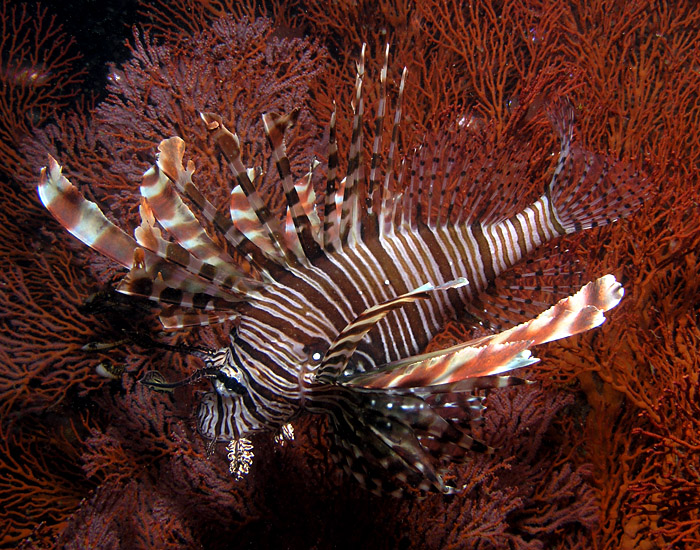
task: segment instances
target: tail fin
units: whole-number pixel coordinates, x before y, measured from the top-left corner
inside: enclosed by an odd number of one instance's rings
[[[583,150],[573,139],[573,123],[574,115],[573,106],[567,102],[563,102],[549,111],[550,120],[561,138],[561,146],[558,163],[546,193],[553,205],[557,220],[566,233],[572,233],[584,229],[606,225],[631,214],[639,208],[649,191],[650,182],[645,175],[628,164]]]

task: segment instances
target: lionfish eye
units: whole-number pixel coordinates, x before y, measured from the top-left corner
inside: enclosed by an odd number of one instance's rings
[[[321,338],[311,338],[313,339],[304,346],[304,352],[306,355],[306,363],[315,367],[321,364],[321,362],[325,356],[328,349],[328,342],[327,342]]]
[[[238,370],[230,366],[224,366],[216,374],[216,383],[218,393],[229,394],[234,393],[240,395],[247,393],[247,389],[241,382],[241,375]]]
[[[314,366],[319,365],[322,361],[324,357],[327,346],[328,345],[321,341],[304,347],[304,350],[307,355],[307,359],[308,363]]]

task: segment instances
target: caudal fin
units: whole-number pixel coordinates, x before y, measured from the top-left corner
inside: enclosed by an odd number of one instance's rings
[[[558,221],[566,233],[572,233],[584,229],[606,225],[635,212],[642,204],[650,189],[650,182],[646,175],[630,164],[584,150],[573,138],[573,106],[567,102],[563,102],[549,111],[550,120],[562,139],[558,163],[546,193],[554,206]]]

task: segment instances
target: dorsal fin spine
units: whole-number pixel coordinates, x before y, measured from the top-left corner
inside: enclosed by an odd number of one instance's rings
[[[429,176],[429,185],[428,200],[426,216],[426,225],[431,229],[435,229],[435,223],[433,222],[434,216],[433,210],[435,203],[435,195],[437,194],[436,181],[438,167],[440,163],[440,159],[438,155],[434,154]],[[438,201],[437,205],[439,209],[440,205]],[[424,179],[421,183],[425,183]]]
[[[425,214],[423,211],[423,195],[425,187],[424,185],[425,177],[426,156],[428,152],[426,147],[420,147],[420,153],[418,171],[418,176],[415,181],[415,185],[413,198],[415,202],[413,207],[416,213],[412,227],[414,231],[418,229],[419,223],[423,223],[427,224],[429,213],[425,220],[423,219]]]
[[[487,185],[483,183],[483,178],[487,167],[491,165],[491,161],[492,153],[489,153],[483,163],[483,165],[479,170],[473,181],[467,184],[470,188],[470,193],[477,193],[477,197],[473,203],[469,205],[470,200],[465,200],[460,207],[456,224],[472,225],[472,223],[481,221],[476,213],[487,189]]]
[[[388,68],[389,44],[387,44],[385,50],[385,55],[383,65],[380,74],[380,94],[375,123],[375,134],[373,144],[371,162],[369,185],[367,196],[367,210],[370,215],[375,215],[374,209],[375,204],[380,204],[382,196],[382,189],[378,184],[378,175],[381,162],[381,150],[383,134],[383,123],[387,108],[386,84]],[[379,188],[379,197],[375,197],[375,193]]]
[[[230,256],[213,242],[199,222],[174,189],[169,178],[162,169],[161,160],[157,164],[144,173],[140,190],[159,222],[188,252],[201,260],[216,266],[231,266],[235,263]],[[166,156],[162,149],[161,157]]]
[[[158,301],[179,305],[184,301],[202,308],[212,307],[211,303],[229,310],[234,303],[243,299],[245,295],[233,289],[234,283],[224,288],[203,278],[202,274],[181,266],[167,258],[161,258],[156,252],[143,248],[132,238],[106,218],[97,205],[85,198],[61,173],[61,168],[53,158],[49,157],[49,166],[42,170],[38,191],[43,203],[62,225],[76,237],[92,248],[132,270],[121,285],[119,290]],[[249,283],[240,280],[242,290]],[[139,284],[130,285],[136,278]],[[137,272],[132,271],[136,265]],[[257,284],[257,280],[250,283]]]
[[[361,239],[360,232],[359,195],[362,191],[361,187],[363,172],[363,121],[364,103],[362,91],[362,87],[365,71],[365,58],[366,44],[363,44],[360,59],[357,65],[357,71],[354,100],[351,104],[354,111],[353,128],[349,152],[342,205],[340,225],[340,233],[341,243],[352,246]]]
[[[446,202],[448,187],[450,183],[453,169],[455,164],[455,154],[454,145],[451,144],[447,150],[447,162],[440,186],[437,214],[435,223],[435,227],[445,227],[450,221],[450,210],[451,204]],[[442,216],[443,209],[445,212],[445,216],[443,220]]]
[[[391,180],[394,166],[401,118],[403,93],[408,70],[404,67],[401,78],[392,128],[392,132],[386,164],[386,171],[384,179],[383,190],[381,194],[381,203],[379,226],[383,235],[393,234],[396,221],[396,214],[400,201],[400,196],[396,197],[397,193],[402,193],[403,169],[404,166],[402,162],[402,167],[397,178],[396,191],[392,192]]]
[[[336,121],[337,111],[335,102],[334,100],[329,127],[328,166],[325,201],[324,206],[323,239],[323,246],[326,251],[330,253],[340,248],[340,240],[339,236],[340,226],[340,220],[336,202],[337,186],[338,152],[336,136]]]
[[[302,180],[295,182],[295,187],[300,199],[302,207],[309,222],[312,237],[318,246],[322,248],[323,243],[322,238],[322,229],[316,206],[316,196],[313,184],[313,179],[316,169],[321,163],[314,157],[311,162],[307,173]]]
[[[235,269],[233,265],[225,264],[214,265],[193,255],[178,243],[168,241],[163,238],[160,230],[155,224],[155,217],[146,200],[142,197],[139,211],[141,218],[141,225],[137,227],[134,232],[138,244],[156,254],[161,258],[178,264],[189,272],[218,285],[223,289],[244,293],[248,292],[263,283],[257,280],[244,277],[242,272]]]
[[[251,266],[255,266],[264,277],[265,265],[258,265],[254,258],[249,254],[246,245],[247,238],[238,231],[229,216],[216,209],[213,204],[209,201],[193,182],[192,177],[194,173],[194,164],[190,159],[185,170],[176,170],[176,174],[168,173],[168,169],[164,170],[177,190],[197,207],[204,217],[224,239],[244,257],[247,263],[241,266],[244,270],[252,272]],[[181,142],[180,147],[184,148],[184,142]]]
[[[252,271],[239,269],[236,262],[207,233],[200,221],[183,201],[175,190],[190,198],[202,214],[204,219],[213,223],[216,230],[216,208],[201,194],[192,181],[194,170],[194,162],[188,161],[186,169],[183,165],[185,142],[177,136],[162,141],[159,145],[159,156],[156,165],[144,174],[144,184],[141,188],[142,192],[153,194],[151,199],[162,203],[161,209],[169,210],[165,217],[165,227],[170,230],[184,250],[209,266],[204,268],[205,277],[222,281],[226,280],[245,279]],[[143,207],[141,231],[144,235],[153,224],[148,222],[148,213],[152,211],[162,224],[157,211],[149,206],[147,210]],[[192,258],[184,264],[176,259],[184,260],[175,254],[176,262],[186,267]],[[198,237],[193,239],[192,229],[198,231]],[[153,173],[158,173],[158,179],[153,181]],[[218,274],[212,273],[212,267]]]
[[[462,183],[467,172],[466,167],[469,163],[468,159],[462,166],[456,182],[453,189],[447,210],[446,215],[445,221],[445,225],[452,224],[452,216],[458,193],[462,187]],[[457,213],[455,222],[456,224],[461,215],[461,209]]]
[[[559,232],[570,233],[589,228],[608,224],[619,218],[628,216],[640,206],[650,189],[650,180],[644,175],[632,169],[628,164],[618,162],[603,155],[587,152],[575,143],[573,133],[574,108],[567,100],[553,106],[548,113],[550,120],[557,131],[561,141],[559,158],[551,180],[541,201],[547,201],[551,220]]]
[[[41,201],[61,225],[75,237],[90,247],[127,268],[131,266],[134,251],[138,246],[132,237],[108,220],[96,204],[86,199],[82,194],[62,173],[62,168],[54,158],[48,155],[48,166],[41,169],[40,180],[37,190]]]

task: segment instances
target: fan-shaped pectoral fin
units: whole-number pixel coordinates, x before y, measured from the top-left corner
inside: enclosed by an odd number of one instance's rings
[[[606,275],[582,287],[577,293],[562,300],[533,319],[503,332],[480,338],[446,349],[393,362],[371,372],[346,377],[342,382],[346,385],[368,388],[421,388],[453,383],[479,377],[488,377],[512,371],[532,364],[538,360],[530,355],[530,347],[584,332],[602,324],[605,319],[604,312],[616,306],[625,292],[612,275]]]

